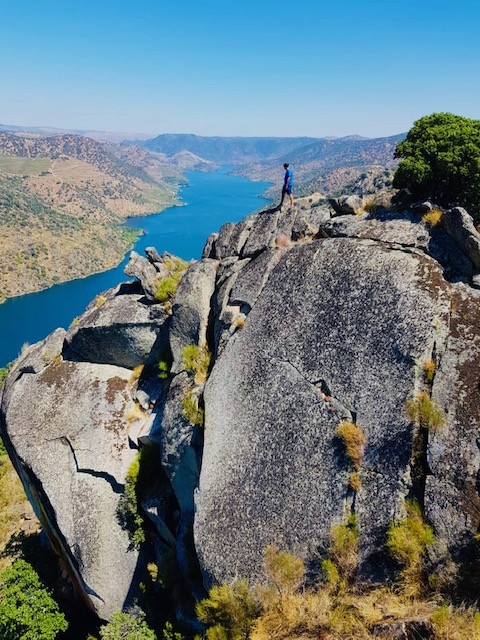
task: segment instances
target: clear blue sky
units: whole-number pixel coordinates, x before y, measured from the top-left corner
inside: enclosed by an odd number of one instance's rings
[[[28,125],[47,125],[69,128],[148,132],[191,132],[206,135],[344,135],[354,133],[370,136],[390,135],[409,129],[414,119],[434,111],[448,111],[476,118],[480,118],[480,0],[305,0],[202,0],[49,0],[0,0],[0,123]]]

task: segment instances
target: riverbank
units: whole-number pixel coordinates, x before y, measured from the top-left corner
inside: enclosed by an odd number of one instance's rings
[[[140,253],[149,245],[155,245],[160,252],[166,250],[187,260],[199,258],[207,236],[228,221],[236,222],[252,211],[261,207],[267,201],[258,197],[268,187],[270,183],[254,182],[242,177],[227,175],[226,169],[213,172],[190,172],[186,174],[188,183],[180,187],[179,196],[186,205],[169,207],[160,213],[141,217],[127,218],[124,228],[137,234],[140,228],[145,234],[137,237],[133,247]],[[81,314],[90,301],[101,292],[127,279],[123,272],[128,256],[122,254],[113,268],[81,278],[63,282],[38,292],[10,298],[0,306],[0,364],[4,364],[16,358],[23,343],[35,343],[59,326],[68,327],[74,317]]]

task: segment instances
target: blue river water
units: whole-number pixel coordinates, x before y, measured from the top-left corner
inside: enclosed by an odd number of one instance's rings
[[[207,236],[226,222],[237,222],[247,214],[261,207],[266,202],[258,197],[270,184],[263,182],[253,182],[244,178],[228,175],[226,168],[214,172],[188,172],[186,176],[189,183],[181,188],[180,196],[187,206],[169,208],[161,213],[139,218],[132,218],[127,221],[128,226],[143,229],[146,233],[138,239],[134,248],[141,254],[146,246],[155,246],[159,252],[166,250],[187,260],[200,257]],[[44,338],[57,327],[68,327],[74,317],[80,315],[91,300],[101,292],[127,279],[122,271],[128,259],[128,253],[121,264],[110,270],[50,287],[46,290],[9,299],[0,306],[0,366],[16,358],[24,342],[31,344]]]

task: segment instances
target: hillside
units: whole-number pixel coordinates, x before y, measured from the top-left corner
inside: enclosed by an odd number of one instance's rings
[[[480,362],[479,282],[480,236],[466,210],[457,207],[441,213],[436,225],[413,210],[383,210],[339,216],[330,207],[309,205],[308,199],[287,210],[267,209],[209,236],[201,260],[188,265],[149,247],[146,259],[133,252],[125,273],[136,280],[102,294],[67,332],[62,328],[24,351],[8,375],[0,397],[0,428],[7,450],[70,580],[89,607],[104,621],[135,604],[150,612],[160,638],[163,624],[175,616],[190,638],[201,629],[193,604],[210,593],[210,599],[196,612],[216,637],[228,637],[222,626],[248,613],[248,634],[233,636],[255,640],[373,639],[434,640],[478,638],[478,534],[480,523],[478,427],[480,416],[477,372]],[[461,624],[471,635],[449,634]]]
[[[364,139],[353,137],[319,140],[279,156],[273,160],[247,164],[241,167],[235,168],[235,173],[256,180],[264,180],[273,182],[281,186],[283,175],[283,163],[288,162],[294,170],[296,192],[303,195],[311,192],[313,181],[318,180],[316,190],[321,185],[321,181],[330,173],[333,179],[333,170],[348,167],[354,168],[360,174],[367,170],[371,170],[380,166],[381,170],[394,168],[397,164],[393,156],[396,143],[405,137],[404,133],[384,138],[370,139]],[[322,189],[338,191],[347,183],[341,182],[337,173],[337,184],[333,184],[326,178]],[[327,191],[325,195],[330,195],[333,191]]]
[[[157,159],[155,155],[135,147],[123,148],[105,144],[77,135],[61,135],[46,137],[0,133],[0,299],[44,288],[56,282],[86,275],[116,265],[131,244],[134,237],[131,230],[124,229],[119,225],[125,217],[157,212],[178,202],[176,194],[185,164],[175,161],[170,165],[166,158]]]
[[[200,136],[192,134],[163,134],[151,139],[137,143],[152,151],[163,153],[170,156],[185,150],[189,151],[203,158],[219,164],[230,165],[235,165],[254,162],[276,157],[315,141],[315,138],[303,137],[294,138],[282,137],[238,137]]]

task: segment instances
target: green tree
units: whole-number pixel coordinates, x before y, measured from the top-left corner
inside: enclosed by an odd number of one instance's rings
[[[396,171],[393,184],[395,188],[407,188],[415,199],[431,199],[436,203],[444,206],[457,205],[464,206],[475,218],[480,219],[480,121],[458,116],[448,113],[436,113],[417,120],[405,139],[397,144],[395,151],[395,158],[403,158]]]
[[[110,622],[102,627],[100,631],[100,636],[102,640],[156,640],[155,634],[148,626],[142,617],[135,617],[127,613],[118,612],[114,614]]]
[[[37,573],[28,563],[22,560],[17,560],[11,566],[4,569],[0,572],[0,637],[4,640],[53,640],[57,637],[58,633],[67,629],[68,624],[63,614],[59,611],[58,606],[48,591],[43,586]]]

